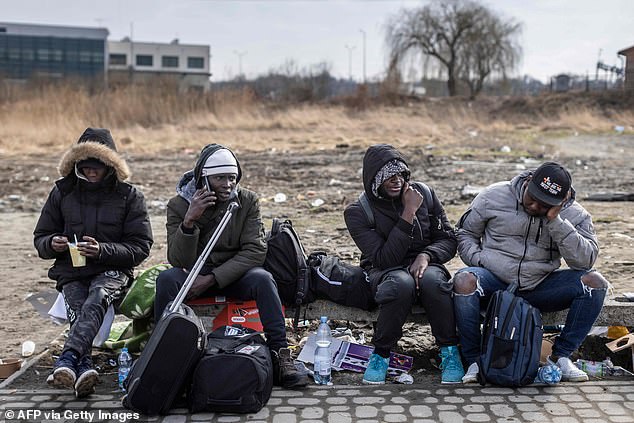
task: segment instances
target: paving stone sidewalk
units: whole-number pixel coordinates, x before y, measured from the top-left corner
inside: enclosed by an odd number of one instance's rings
[[[209,413],[189,414],[186,409],[174,409],[170,415],[164,416],[134,418],[131,412],[120,406],[120,392],[93,394],[86,400],[76,400],[70,391],[45,389],[33,391],[10,389],[0,390],[0,422],[97,422],[116,421],[121,422],[150,421],[175,423],[196,422],[272,422],[276,423],[313,422],[341,423],[346,422],[415,422],[420,423],[443,422],[554,422],[558,423],[581,422],[595,423],[614,422],[634,422],[634,379],[592,381],[583,383],[562,383],[555,386],[531,386],[514,389],[473,385],[444,385],[430,384],[367,386],[312,386],[302,391],[274,390],[266,407],[256,414],[242,415]]]

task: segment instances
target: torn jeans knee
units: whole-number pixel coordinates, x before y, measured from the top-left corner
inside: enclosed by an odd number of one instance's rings
[[[595,271],[593,269],[582,275],[579,281],[581,284],[584,295],[588,295],[591,299],[592,295],[592,292],[596,290],[602,292],[613,291],[613,286],[609,281],[605,280],[607,285],[600,287],[592,287],[583,282],[583,277],[589,275]]]
[[[467,272],[474,276],[476,279],[476,288],[473,292],[466,294],[459,293],[454,291],[454,296],[463,297],[472,296],[476,294],[477,293],[480,297],[484,296],[484,291],[481,285],[480,279],[479,275],[476,274],[472,272]],[[456,285],[454,283],[454,278],[458,275],[466,272],[462,272],[458,271],[454,276],[451,280],[450,279],[452,285]]]

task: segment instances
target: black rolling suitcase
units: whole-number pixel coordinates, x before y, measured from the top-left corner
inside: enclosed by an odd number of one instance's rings
[[[192,284],[228,222],[233,212],[238,206],[236,202],[232,202],[217,228],[189,274],[177,296],[158,322],[140,357],[135,362],[125,383],[127,393],[121,401],[125,407],[146,415],[167,414],[177,396],[185,391],[194,368],[204,352],[206,338],[204,329],[200,320],[188,306],[182,304]]]
[[[204,352],[205,333],[200,320],[187,305],[183,305],[176,311],[171,311],[159,321],[141,355],[134,364],[126,381],[126,387],[127,393],[121,401],[126,408],[148,415],[164,414],[168,412],[177,396],[181,393],[193,369]]]

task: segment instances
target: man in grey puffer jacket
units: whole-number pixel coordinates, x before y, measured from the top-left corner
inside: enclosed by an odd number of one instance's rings
[[[573,364],[569,357],[582,343],[601,311],[608,283],[600,274],[592,269],[598,255],[599,249],[590,214],[576,201],[570,173],[558,163],[546,162],[532,172],[527,170],[510,181],[493,184],[478,194],[458,223],[458,252],[463,262],[469,266],[457,272],[454,278],[454,299],[456,316],[464,357],[469,367],[463,379],[463,383],[476,382],[478,371],[477,359],[480,354],[480,307],[485,305],[495,291],[506,288],[515,281],[518,285],[517,293],[543,312],[569,310],[564,328],[555,341],[549,362],[561,368],[563,381],[585,381],[589,377]],[[569,269],[560,269],[562,257]]]

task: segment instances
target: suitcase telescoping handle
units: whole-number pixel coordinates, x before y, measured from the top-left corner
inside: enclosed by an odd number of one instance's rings
[[[225,228],[231,218],[233,213],[239,206],[236,201],[232,201],[229,205],[225,213],[218,226],[212,235],[204,249],[189,273],[183,285],[174,301],[170,305],[169,312],[174,312],[180,307],[186,296],[203,266],[207,258],[217,242]]]

